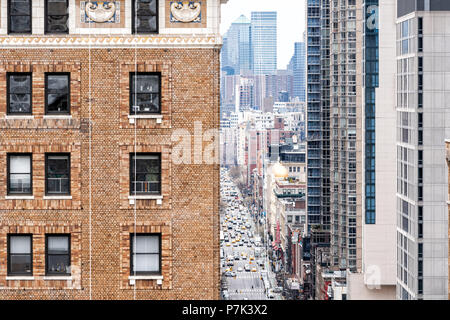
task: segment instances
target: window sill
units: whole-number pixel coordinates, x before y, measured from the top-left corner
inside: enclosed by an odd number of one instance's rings
[[[131,119],[163,119],[163,115],[157,114],[141,114],[139,115],[128,115],[128,118]]]
[[[46,200],[72,200],[72,196],[44,196],[43,199]]]
[[[43,119],[72,119],[72,116],[70,115],[44,115]]]
[[[7,276],[6,279],[8,281],[17,281],[30,280],[34,280],[36,279],[32,276]]]
[[[34,116],[32,115],[5,115],[5,119],[10,120],[15,120],[30,119],[34,119]]]
[[[43,280],[48,281],[71,281],[73,280],[72,276],[44,276]]]
[[[128,196],[128,199],[131,200],[162,200],[163,198],[163,196],[161,195],[144,195],[140,196]]]
[[[33,195],[29,196],[22,196],[16,195],[18,196],[8,195],[10,196],[5,196],[5,199],[8,200],[34,200],[34,196]]]
[[[143,276],[129,276],[129,280],[164,280],[164,277],[161,275],[151,275],[147,276],[141,275]]]

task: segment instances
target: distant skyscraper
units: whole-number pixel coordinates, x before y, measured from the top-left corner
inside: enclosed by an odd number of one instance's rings
[[[251,43],[250,40],[250,20],[243,15],[241,15],[238,19],[233,22],[224,37],[224,42],[221,55],[222,61],[222,70],[226,71],[229,74],[242,74],[252,69]]]
[[[294,54],[289,65],[290,70],[293,75],[293,97],[298,97],[300,101],[304,102],[305,100],[306,89],[305,82],[305,65],[306,61],[305,54],[305,42],[296,42],[295,45]]]
[[[253,56],[253,70],[255,75],[268,74],[274,74],[277,69],[277,12],[251,12],[251,37]]]

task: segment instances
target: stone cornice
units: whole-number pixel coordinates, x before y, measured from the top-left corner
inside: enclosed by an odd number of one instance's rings
[[[23,47],[32,48],[50,47],[54,48],[71,47],[92,47],[96,48],[101,47],[130,47],[134,48],[136,45],[140,48],[197,48],[201,47],[210,48],[220,47],[222,44],[222,40],[221,36],[215,35],[197,35],[193,36],[177,35],[169,35],[165,36],[157,35],[144,36],[124,35],[111,36],[93,35],[89,37],[88,35],[70,36],[52,36],[37,35],[33,36],[0,36],[0,49],[5,48]]]

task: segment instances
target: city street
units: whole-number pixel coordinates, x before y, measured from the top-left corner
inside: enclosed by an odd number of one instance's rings
[[[281,299],[280,295],[273,292],[275,281],[273,273],[266,267],[268,266],[266,248],[262,246],[261,239],[255,233],[255,223],[251,217],[247,206],[244,206],[242,196],[234,182],[230,178],[227,171],[222,168],[221,179],[221,193],[222,203],[225,204],[221,209],[221,230],[220,234],[221,242],[221,262],[222,284],[222,298],[232,300],[252,300]]]

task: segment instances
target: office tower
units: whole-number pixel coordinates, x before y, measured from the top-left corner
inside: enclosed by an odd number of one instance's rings
[[[397,70],[397,171],[397,299],[448,299],[448,213],[447,209],[448,191],[445,139],[450,137],[450,83],[449,79],[450,67],[448,54],[450,50],[450,2],[431,0],[398,0],[397,5]]]
[[[181,9],[167,0],[100,1],[0,0],[0,167],[2,179],[0,186],[0,299],[220,299],[219,232],[219,164],[212,158],[219,154],[198,153],[181,161],[175,156],[180,137],[200,137],[197,147],[211,145],[211,133],[219,130],[219,55],[221,44],[219,27],[221,0],[203,1]]]
[[[291,59],[290,66],[290,70],[293,75],[293,97],[298,97],[300,101],[304,102],[305,100],[306,89],[305,86],[305,73],[306,75],[305,66],[306,61],[305,50],[305,42],[295,42],[294,54]]]
[[[307,203],[308,227],[321,225],[324,230],[329,229],[329,150],[329,81],[328,77],[329,45],[329,0],[307,0],[306,5],[306,51],[307,71],[306,75],[307,131]]]
[[[251,70],[252,66],[251,46],[250,37],[250,21],[243,15],[242,15],[233,22],[224,37],[224,43],[221,55],[222,59],[222,69],[230,74],[242,74]]]
[[[253,67],[252,69],[255,75],[274,74],[277,69],[277,12],[251,12],[251,42],[253,61]]]
[[[396,220],[396,132],[395,89],[396,54],[395,47],[395,14],[395,0],[364,0],[362,4],[362,12],[356,12],[357,40],[357,83],[362,78],[361,94],[357,91],[357,101],[363,106],[356,111],[357,122],[363,126],[356,125],[357,155],[357,179],[357,204],[361,196],[361,215],[357,206],[357,221],[356,234],[356,246],[357,254],[361,253],[361,265],[347,274],[348,299],[355,300],[395,299],[396,254],[395,250],[396,244],[395,228]],[[347,20],[347,30],[355,30],[355,19],[353,14]],[[355,246],[349,234],[348,250],[354,250]],[[362,30],[359,32],[360,16],[364,19]],[[356,227],[350,225],[352,217],[349,217],[349,230]],[[353,78],[346,80],[355,83]],[[354,134],[354,128],[349,134]],[[362,73],[363,77],[358,76]]]

